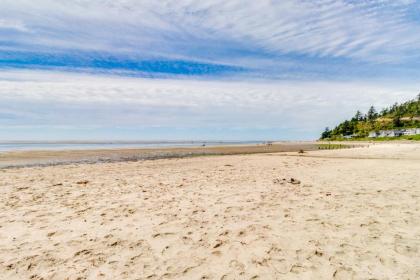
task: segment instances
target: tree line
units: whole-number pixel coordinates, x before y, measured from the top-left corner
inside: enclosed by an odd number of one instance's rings
[[[379,113],[373,105],[364,115],[361,111],[357,111],[354,117],[339,124],[331,130],[328,126],[321,135],[321,139],[339,139],[347,136],[358,137],[368,137],[369,132],[373,131],[394,129],[403,128],[409,128],[420,127],[420,92],[415,99],[400,104],[396,103],[389,107],[381,109]]]

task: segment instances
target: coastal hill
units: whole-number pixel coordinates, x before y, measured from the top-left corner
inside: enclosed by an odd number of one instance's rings
[[[354,117],[339,124],[331,130],[327,127],[321,135],[320,139],[324,139],[336,140],[352,138],[364,138],[372,135],[372,132],[388,130],[420,128],[420,94],[418,94],[416,98],[401,104],[396,103],[389,107],[382,109],[379,113],[372,105],[366,114],[357,111]]]

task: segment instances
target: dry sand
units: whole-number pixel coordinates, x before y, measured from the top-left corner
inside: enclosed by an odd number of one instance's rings
[[[420,145],[392,143],[354,149],[308,152],[300,156],[294,153],[219,156],[118,163],[86,164],[0,170],[0,278],[7,279],[298,279],[420,279]],[[300,181],[291,183],[290,177]]]

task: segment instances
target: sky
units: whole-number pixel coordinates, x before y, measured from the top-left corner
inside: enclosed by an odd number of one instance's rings
[[[377,109],[413,98],[420,92],[420,2],[413,0],[259,0],[201,0],[156,1],[150,0],[1,0],[0,5],[0,141],[22,140],[315,140],[326,126],[333,127],[344,119],[351,118],[357,109],[365,111],[373,104]]]

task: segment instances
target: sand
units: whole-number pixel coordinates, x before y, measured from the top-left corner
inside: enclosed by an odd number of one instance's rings
[[[5,279],[420,279],[420,144],[397,144],[393,143],[353,149],[296,153],[282,153],[199,157],[179,159],[163,159],[150,161],[68,165],[0,170],[0,278]]]
[[[89,150],[84,149],[78,150],[44,150],[0,152],[0,168],[5,168],[39,166],[58,165],[72,163],[95,163],[133,161],[166,158],[179,158],[206,155],[223,155],[246,154],[262,153],[283,152],[304,150],[306,151],[313,150],[317,150],[319,146],[316,142],[288,142],[274,143],[270,145],[263,144],[241,145],[212,146],[178,147],[142,148],[93,149]]]

